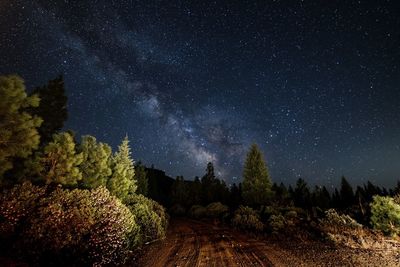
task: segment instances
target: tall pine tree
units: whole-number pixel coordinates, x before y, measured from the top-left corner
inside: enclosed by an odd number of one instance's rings
[[[55,79],[49,81],[47,85],[40,87],[35,88],[31,94],[36,94],[41,98],[40,104],[38,108],[32,109],[33,114],[37,115],[43,119],[43,122],[39,129],[39,131],[41,138],[41,144],[45,144],[52,140],[52,135],[57,132],[61,130],[64,124],[67,119],[67,98],[65,94],[64,81],[63,77],[61,75]]]
[[[38,147],[40,140],[37,128],[42,124],[42,119],[27,112],[27,109],[32,108],[36,108],[39,104],[40,99],[37,95],[27,96],[23,80],[17,76],[0,76],[0,178],[2,178],[4,173],[13,167],[13,160],[16,158],[25,158],[32,154],[32,151]]]
[[[143,166],[139,161],[135,168],[135,176],[137,183],[137,189],[136,193],[141,194],[145,196],[147,196],[148,192],[148,181],[147,174],[144,164]]]
[[[39,180],[43,180],[48,184],[53,183],[71,186],[75,186],[82,178],[82,174],[79,167],[83,160],[82,153],[77,153],[74,138],[69,132],[64,132],[53,135],[53,140],[44,147],[42,151],[36,152],[34,158],[26,163],[27,167],[28,175],[35,175]]]
[[[242,195],[243,199],[247,205],[255,206],[260,205],[266,204],[269,200],[272,195],[272,191],[271,188],[272,184],[266,164],[263,157],[262,153],[256,144],[253,144],[248,152],[244,167],[243,176],[242,191]]]
[[[79,147],[80,152],[82,153],[83,159],[80,169],[82,173],[83,179],[82,177],[81,185],[86,188],[95,188],[99,186],[106,186],[108,179],[112,172],[110,164],[111,162],[112,150],[110,146],[106,144],[102,143],[97,143],[96,138],[92,136],[88,135],[82,137],[81,145]]]
[[[112,158],[112,174],[109,180],[108,179],[107,187],[111,193],[119,198],[123,201],[125,201],[129,194],[135,193],[137,186],[136,180],[133,178],[135,177],[134,162],[131,156],[128,137],[126,136],[119,147],[117,151]]]

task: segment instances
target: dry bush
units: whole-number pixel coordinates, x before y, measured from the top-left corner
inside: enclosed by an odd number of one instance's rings
[[[245,206],[239,206],[239,207],[234,213],[234,215],[232,221],[233,226],[239,229],[247,231],[258,232],[262,231],[264,227],[263,223],[261,222],[259,214],[256,211],[249,207]]]

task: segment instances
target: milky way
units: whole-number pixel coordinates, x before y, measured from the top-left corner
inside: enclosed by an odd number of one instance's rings
[[[64,75],[68,98],[69,118],[64,128],[75,130],[78,135],[91,134],[115,147],[127,133],[130,138],[135,159],[165,170],[170,176],[183,175],[188,179],[203,175],[208,160],[214,162],[218,175],[229,183],[240,179],[246,151],[251,143],[258,143],[263,150],[274,181],[292,183],[299,177],[303,177],[312,184],[336,185],[343,174],[355,185],[370,179],[380,185],[391,186],[400,177],[400,7],[396,1],[322,1],[293,1],[291,5],[284,1],[206,1],[158,1],[67,1],[0,1],[0,74],[17,73],[25,79],[28,89],[40,85],[60,74]]]

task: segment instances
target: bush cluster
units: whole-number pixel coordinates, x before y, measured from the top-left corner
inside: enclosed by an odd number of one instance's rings
[[[371,205],[371,223],[374,229],[382,231],[386,235],[396,236],[400,234],[400,204],[395,202],[396,198],[394,199],[390,197],[374,196]]]
[[[247,231],[254,231],[258,232],[263,230],[264,226],[261,220],[259,215],[256,211],[249,207],[245,206],[239,206],[239,207],[234,213],[234,215],[232,221],[233,226],[239,229]]]
[[[68,264],[100,265],[117,264],[123,263],[130,251],[142,243],[164,237],[168,219],[164,209],[157,203],[140,195],[131,196],[129,204],[125,205],[116,197],[111,195],[107,189],[101,186],[93,190],[79,189],[64,189],[60,186],[54,189],[32,185],[30,182],[25,182],[3,193],[0,199],[0,233],[18,255],[39,263]]]

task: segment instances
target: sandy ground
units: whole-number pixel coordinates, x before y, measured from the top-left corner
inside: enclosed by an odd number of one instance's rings
[[[336,248],[321,242],[313,241],[301,241],[280,240],[276,238],[260,237],[253,237],[237,231],[227,226],[220,226],[207,222],[203,222],[185,219],[174,219],[171,223],[165,240],[156,242],[145,246],[138,260],[132,265],[157,267],[166,266],[299,266],[400,266],[400,250],[398,253],[344,248]]]

